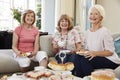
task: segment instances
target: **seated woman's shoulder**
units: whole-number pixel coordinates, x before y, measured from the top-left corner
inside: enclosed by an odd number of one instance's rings
[[[75,32],[79,33],[79,31],[74,28],[69,31],[71,32]]]

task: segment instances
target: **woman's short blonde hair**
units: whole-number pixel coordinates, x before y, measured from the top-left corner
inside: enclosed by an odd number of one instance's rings
[[[27,14],[29,13],[33,13],[34,15],[34,20],[32,24],[34,24],[35,20],[35,12],[32,10],[25,10],[22,14],[21,20],[23,21],[21,21],[23,24],[26,23],[25,20]]]
[[[93,8],[97,9],[100,14],[103,18],[102,20],[106,19],[105,18],[105,11],[103,7],[104,6],[102,6],[98,4],[94,5],[89,9],[89,16],[92,8]]]
[[[57,29],[60,33],[61,31],[60,23],[61,21],[62,20],[64,19],[68,21],[68,30],[74,29],[73,28],[73,22],[71,18],[66,14],[62,14],[64,15],[61,15],[60,19],[58,20]]]

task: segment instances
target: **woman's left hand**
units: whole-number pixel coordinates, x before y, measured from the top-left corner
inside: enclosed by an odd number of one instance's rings
[[[95,51],[86,51],[84,54],[85,58],[89,58],[89,60],[93,59],[95,56],[96,58]]]

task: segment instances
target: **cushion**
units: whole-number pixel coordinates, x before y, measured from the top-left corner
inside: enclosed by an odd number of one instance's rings
[[[0,60],[1,58],[0,63],[0,73],[7,73],[20,71],[18,64],[11,56],[6,54],[0,53]]]
[[[44,36],[40,36],[40,46],[42,51],[46,51],[49,57],[54,56],[54,54],[52,52],[52,35],[44,35],[46,36],[42,35]]]
[[[118,55],[120,58],[120,36],[114,40],[115,50],[115,51]]]
[[[115,49],[115,51],[118,55],[120,58],[120,49],[119,51],[120,47],[120,33],[113,33],[112,35],[114,43]]]
[[[119,37],[120,37],[120,33],[114,33],[112,34],[113,40],[114,40]]]

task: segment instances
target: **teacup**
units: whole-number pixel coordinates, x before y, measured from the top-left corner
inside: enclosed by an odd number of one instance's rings
[[[59,40],[58,45],[61,47],[65,46],[65,41],[60,41]]]

